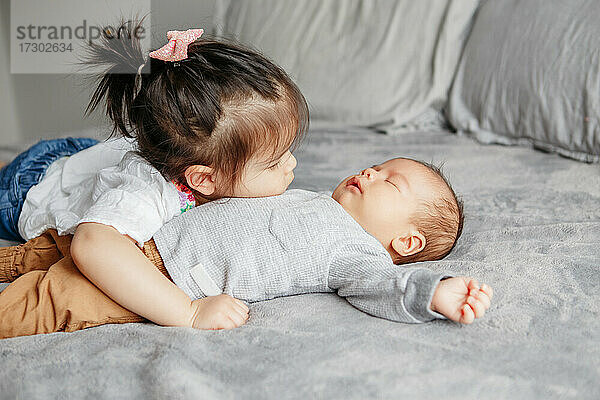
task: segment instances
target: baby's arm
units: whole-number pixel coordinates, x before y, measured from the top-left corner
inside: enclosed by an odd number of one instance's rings
[[[214,296],[193,301],[180,289],[163,275],[142,253],[133,240],[121,234],[113,227],[96,223],[83,223],[77,228],[71,246],[71,254],[75,263],[84,275],[106,294],[123,307],[160,325],[193,327],[201,329],[230,329],[244,324],[248,317],[248,308],[242,302],[227,295]]]
[[[452,278],[447,274],[439,273],[423,267],[426,263],[418,263],[407,266],[394,265],[387,254],[375,249],[371,251],[366,247],[360,250],[349,246],[339,252],[330,266],[328,280],[329,287],[345,298],[355,307],[372,315],[400,322],[416,323],[430,321],[443,316],[455,321],[470,323],[475,318],[481,317],[489,306],[492,294],[491,288],[487,286],[481,291],[474,280],[469,286],[470,278]]]
[[[468,324],[472,323],[474,319],[483,317],[485,311],[489,309],[493,295],[493,289],[485,284],[480,287],[476,280],[468,277],[457,277],[443,280],[439,283],[433,296],[431,304],[431,310],[442,314],[452,321]]]

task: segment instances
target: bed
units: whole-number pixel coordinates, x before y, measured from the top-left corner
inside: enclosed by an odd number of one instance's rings
[[[297,152],[298,166],[293,187],[330,192],[340,178],[388,158],[402,156],[444,164],[444,170],[465,203],[465,230],[453,252],[444,260],[426,263],[429,268],[477,277],[496,289],[492,306],[484,318],[467,327],[442,320],[420,325],[394,323],[364,314],[334,294],[313,294],[280,298],[251,305],[251,318],[245,326],[231,331],[210,332],[143,324],[108,325],[72,333],[59,333],[0,340],[0,398],[84,398],[88,397],[142,399],[154,398],[267,399],[300,398],[426,398],[597,399],[600,395],[600,298],[598,273],[600,254],[600,176],[598,164],[585,164],[554,155],[523,148],[479,144],[468,138],[445,131],[419,131],[391,137],[360,129],[331,130],[314,128]],[[0,151],[1,160],[8,161],[14,149]]]

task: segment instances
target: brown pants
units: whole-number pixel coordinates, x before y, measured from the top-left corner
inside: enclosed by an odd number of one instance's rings
[[[118,323],[141,322],[146,320],[122,307],[107,296],[79,272],[70,255],[71,235],[58,236],[56,230],[49,230],[44,234],[21,245],[9,247],[0,248],[0,282],[12,282],[0,294],[0,339],[4,338],[61,331],[70,332],[103,324]],[[153,240],[146,242],[142,251],[164,275],[170,279]]]

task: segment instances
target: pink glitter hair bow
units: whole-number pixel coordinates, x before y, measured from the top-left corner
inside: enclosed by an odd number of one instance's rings
[[[203,33],[203,29],[189,29],[185,31],[179,31],[175,30],[167,32],[168,43],[162,47],[149,53],[149,56],[153,58],[172,62],[184,60],[188,57],[187,50],[189,44],[201,37]]]

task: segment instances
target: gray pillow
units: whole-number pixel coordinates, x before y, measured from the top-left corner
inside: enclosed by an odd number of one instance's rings
[[[586,162],[600,162],[600,7],[600,2],[588,0],[505,0],[484,2],[478,13],[461,59],[449,100],[448,119],[459,133],[468,133],[483,143],[526,144]]]
[[[223,23],[216,33],[235,37],[239,40],[256,47],[283,67],[299,85],[309,102],[312,120],[320,125],[372,127],[389,131],[430,111],[431,106],[440,109],[446,102],[449,89],[471,19],[478,4],[476,0],[249,0],[217,1],[216,18]]]

